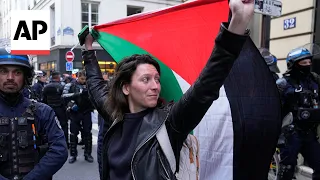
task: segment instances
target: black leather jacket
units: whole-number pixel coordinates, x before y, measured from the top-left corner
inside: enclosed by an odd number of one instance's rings
[[[43,92],[42,96],[43,98],[42,102],[46,104],[53,108],[56,107],[65,107],[64,102],[61,96],[63,92],[64,87],[63,86],[60,82],[52,82],[48,84],[43,88]]]
[[[219,33],[215,41],[215,47],[206,65],[202,71],[199,77],[196,81],[183,96],[178,102],[173,105],[169,112],[164,109],[169,109],[167,105],[163,107],[157,107],[144,117],[139,133],[131,163],[131,168],[133,179],[138,180],[153,180],[176,179],[165,156],[162,151],[160,146],[155,136],[162,124],[165,123],[173,150],[178,163],[179,156],[182,144],[188,134],[196,127],[203,117],[214,100],[219,97],[219,91],[230,71],[234,62],[238,56],[244,44],[248,37],[247,35],[242,36],[233,34],[226,30],[227,24],[223,24]],[[104,82],[102,76],[94,51],[84,51],[83,56],[85,63],[89,93],[95,106],[100,114],[104,117],[107,113],[103,105],[107,97],[108,87]],[[122,125],[121,121],[114,121],[104,138],[103,145],[103,150],[102,161],[103,165],[102,180],[109,180],[108,161],[108,147],[108,141],[115,131]]]

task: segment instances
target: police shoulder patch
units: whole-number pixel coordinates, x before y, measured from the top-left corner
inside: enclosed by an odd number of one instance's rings
[[[58,120],[57,116],[55,116],[55,121],[57,125],[61,130],[63,128],[61,127],[59,119]]]

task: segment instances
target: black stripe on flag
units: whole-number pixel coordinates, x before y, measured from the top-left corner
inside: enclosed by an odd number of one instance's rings
[[[226,93],[230,104],[232,114],[234,135],[233,180],[266,180],[271,160],[276,147],[278,137],[280,133],[281,125],[281,106],[279,94],[273,77],[267,65],[254,44],[250,38],[246,43],[239,57],[236,61],[229,75],[224,84]]]

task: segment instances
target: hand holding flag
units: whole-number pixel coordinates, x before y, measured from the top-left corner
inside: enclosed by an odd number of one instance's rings
[[[232,16],[228,30],[236,34],[240,34],[243,35],[249,23],[253,16],[254,10],[254,0],[230,0],[229,5],[230,8],[232,13]]]
[[[93,44],[94,39],[90,33],[89,33],[86,38],[85,41],[85,46],[86,50],[93,50],[92,44]]]

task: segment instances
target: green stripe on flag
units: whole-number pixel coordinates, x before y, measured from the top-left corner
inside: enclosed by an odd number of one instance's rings
[[[91,33],[100,45],[111,55],[114,60],[118,63],[124,58],[130,56],[134,54],[148,54],[152,56],[159,64],[161,69],[161,92],[160,96],[166,100],[169,101],[173,100],[176,101],[182,97],[183,93],[176,78],[173,73],[171,69],[163,63],[157,58],[143,49],[130,42],[118,37],[105,32],[98,32],[93,29]]]

